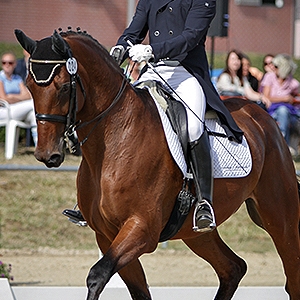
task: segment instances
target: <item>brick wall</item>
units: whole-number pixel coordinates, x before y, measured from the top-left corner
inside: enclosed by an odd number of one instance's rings
[[[108,47],[114,45],[117,39],[127,24],[127,0],[53,0],[49,1],[39,0],[0,0],[0,10],[1,14],[0,21],[0,41],[15,42],[14,29],[18,28],[22,30],[29,36],[34,39],[38,40],[52,34],[54,29],[61,27],[65,30],[69,25],[73,28],[80,27],[85,30],[95,38],[103,45]]]
[[[271,52],[275,54],[280,53],[293,53],[293,38],[294,16],[294,0],[285,0],[284,6],[280,9],[270,6],[259,7],[247,6],[242,6],[236,5],[234,0],[229,0],[229,24],[228,37],[220,38],[215,37],[215,47],[216,51],[227,52],[233,48],[238,49],[244,52],[262,53],[262,54]],[[210,47],[210,39],[208,39],[208,47]]]
[[[7,41],[12,42],[16,41],[13,32],[15,28],[21,29],[33,39],[39,39],[51,35],[54,29],[61,27],[61,28],[66,29],[68,25],[74,28],[78,26],[85,30],[95,38],[102,44],[107,47],[114,45],[118,37],[127,25],[127,0],[53,0],[49,1],[37,0],[0,0],[0,41]],[[226,52],[233,48],[237,48],[245,52],[269,53],[267,52],[277,53],[284,52],[292,54],[293,50],[293,38],[294,0],[285,0],[285,4],[283,8],[279,9],[272,7],[261,7],[237,6],[233,0],[229,0],[229,11],[230,19],[229,36],[225,38],[215,38],[215,51]],[[210,52],[211,44],[210,38],[208,39],[208,46],[207,48]]]

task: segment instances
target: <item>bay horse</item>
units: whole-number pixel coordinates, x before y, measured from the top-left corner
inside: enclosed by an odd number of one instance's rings
[[[31,54],[27,84],[34,100],[38,130],[38,142],[34,156],[48,167],[59,167],[64,160],[65,139],[76,129],[82,148],[82,158],[77,178],[78,205],[89,226],[95,231],[97,243],[104,255],[90,270],[87,280],[88,293],[87,300],[96,300],[114,273],[118,272],[128,288],[132,299],[141,300],[152,299],[139,257],[143,254],[153,252],[157,247],[160,235],[169,218],[177,196],[182,187],[183,175],[170,154],[156,107],[147,91],[135,89],[126,80],[121,69],[109,55],[106,49],[87,33],[71,30],[57,33],[38,41],[34,41],[19,30],[15,31],[18,41]],[[227,99],[225,103],[239,127],[243,130],[249,145],[253,162],[251,173],[244,178],[223,178],[214,180],[214,203],[217,225],[222,223],[238,210],[245,201],[252,221],[269,233],[282,260],[286,277],[286,290],[292,300],[300,300],[300,263],[299,220],[300,210],[297,178],[289,150],[275,121],[256,104],[240,99]],[[197,233],[192,231],[192,212],[190,212],[181,229],[172,239],[181,239],[195,254],[211,264],[218,276],[220,283],[215,299],[224,300],[232,298],[240,281],[246,272],[246,263],[229,248],[220,237],[217,229],[208,233]]]

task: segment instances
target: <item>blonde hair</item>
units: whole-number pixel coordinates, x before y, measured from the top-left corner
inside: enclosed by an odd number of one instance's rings
[[[297,68],[297,66],[289,55],[285,54],[279,54],[275,56],[272,61],[275,67],[278,68],[278,76],[283,79],[287,78],[289,75],[293,75],[295,72]]]

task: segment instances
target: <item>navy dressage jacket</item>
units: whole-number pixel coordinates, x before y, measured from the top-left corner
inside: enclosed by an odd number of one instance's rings
[[[192,75],[196,77],[203,89],[207,100],[208,109],[212,109],[216,111],[224,128],[230,139],[241,142],[243,133],[234,121],[214,87],[210,79],[208,63],[205,48],[205,43],[208,29],[213,18],[216,12],[216,0],[140,0],[137,5],[136,11],[131,23],[118,40],[117,44],[122,46],[126,49],[128,45],[127,40],[134,44],[141,44],[148,35],[149,41],[153,51],[155,62],[165,60],[179,61],[181,65],[187,69]]]

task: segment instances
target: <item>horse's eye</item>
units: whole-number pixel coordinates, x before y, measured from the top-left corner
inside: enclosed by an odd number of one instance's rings
[[[62,87],[61,87],[59,92],[62,94],[63,94],[69,91],[70,84],[68,83],[64,84],[63,83]]]

